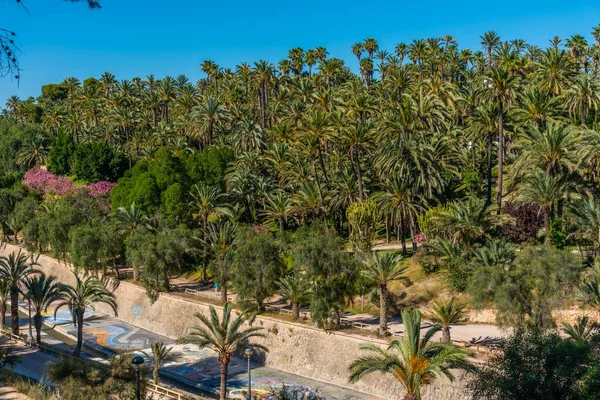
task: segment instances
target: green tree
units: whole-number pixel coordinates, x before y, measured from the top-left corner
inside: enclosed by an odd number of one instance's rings
[[[42,313],[46,312],[49,306],[55,302],[62,300],[65,293],[65,286],[59,282],[55,276],[48,276],[41,272],[37,274],[26,278],[23,283],[23,293],[26,294],[33,307],[34,312],[34,316],[33,320],[36,331],[36,340],[39,345],[41,342],[41,334],[43,319]]]
[[[235,248],[232,261],[233,269],[233,284],[236,289],[239,300],[243,302],[250,300],[256,301],[259,313],[264,310],[264,301],[273,295],[276,290],[276,282],[284,275],[286,268],[285,264],[280,255],[281,250],[278,242],[264,226],[238,230],[235,241]]]
[[[242,346],[250,345],[264,351],[268,351],[266,347],[257,343],[248,343],[253,339],[265,337],[262,332],[263,327],[245,327],[244,325],[251,321],[249,317],[243,314],[236,317],[232,315],[232,304],[226,303],[223,309],[221,319],[214,308],[210,307],[210,317],[196,312],[195,316],[201,323],[201,325],[193,325],[190,327],[192,331],[189,335],[179,339],[178,342],[183,343],[187,343],[209,348],[217,353],[217,360],[220,366],[220,386],[219,395],[221,400],[227,399],[227,381],[229,364],[236,351]]]
[[[75,156],[75,151],[76,147],[73,141],[72,136],[60,133],[51,147],[49,154],[49,168],[52,173],[59,175],[68,175],[71,171]]]
[[[364,262],[365,267],[361,272],[368,280],[374,283],[377,288],[380,302],[379,308],[380,310],[380,318],[379,335],[384,336],[388,335],[387,317],[389,305],[389,285],[395,281],[401,281],[406,285],[410,284],[410,280],[405,274],[408,268],[401,265],[402,256],[388,252],[374,252],[371,257]]]
[[[78,146],[75,153],[75,159],[73,171],[79,179],[90,182],[106,181],[115,182],[122,175],[125,170],[125,166],[124,159],[108,145],[103,143],[85,143]]]
[[[466,321],[465,308],[466,306],[462,304],[456,304],[454,297],[449,301],[441,303],[436,301],[434,301],[428,316],[433,322],[438,323],[442,326],[443,339],[448,342],[451,342],[450,325],[460,323]]]
[[[406,337],[396,338],[384,349],[375,344],[363,344],[359,348],[370,353],[351,362],[349,369],[350,375],[349,379],[350,383],[356,382],[369,374],[377,372],[392,375],[406,391],[405,400],[421,400],[421,390],[426,386],[431,384],[443,375],[451,381],[455,379],[453,370],[474,371],[474,367],[468,360],[469,353],[463,349],[446,342],[436,342],[432,340],[435,333],[440,332],[441,328],[438,324],[425,332],[424,337],[420,337],[421,314],[417,310],[402,311],[402,319],[405,327]]]
[[[94,277],[88,277],[84,280],[80,278],[77,274],[74,274],[76,281],[76,286],[65,285],[64,290],[64,294],[63,298],[56,306],[54,316],[56,319],[56,315],[61,308],[67,307],[73,316],[73,323],[77,330],[77,343],[73,353],[74,356],[79,357],[83,342],[83,334],[84,314],[87,307],[93,307],[94,304],[101,303],[108,305],[117,316],[117,305],[115,295],[109,291],[103,282]]]
[[[474,399],[507,399],[511,398],[526,399],[568,399],[581,399],[579,389],[579,383],[589,367],[590,355],[589,346],[562,339],[558,334],[537,329],[518,329],[513,335],[501,343],[499,352],[488,360],[475,374],[470,384]]]
[[[11,330],[13,334],[19,335],[19,323],[18,304],[20,289],[19,287],[24,283],[27,278],[38,272],[32,267],[37,265],[34,261],[28,262],[28,256],[20,251],[17,253],[13,252],[7,256],[0,256],[0,279],[5,281],[9,288],[11,307]]]
[[[173,352],[173,347],[169,347],[161,342],[156,342],[151,344],[151,355],[146,352],[142,352],[148,359],[152,360],[153,364],[153,379],[155,384],[160,385],[160,368],[165,364],[177,360],[180,356],[179,352]]]
[[[561,305],[568,293],[568,288],[578,282],[581,269],[580,261],[568,252],[556,250],[526,248],[517,255],[513,265],[507,268],[505,265],[499,264],[478,267],[471,279],[469,290],[476,302],[481,305],[491,302],[498,311],[497,318],[500,325],[518,326],[526,325],[531,326],[552,327],[555,323],[551,312]]]
[[[312,293],[312,283],[307,279],[301,276],[302,274],[294,271],[292,274],[282,277],[276,284],[279,289],[279,294],[289,301],[292,307],[292,319],[296,321],[299,317],[301,305],[309,301]]]

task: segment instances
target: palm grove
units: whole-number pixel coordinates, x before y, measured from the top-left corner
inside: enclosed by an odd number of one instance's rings
[[[376,239],[397,240],[402,256],[414,255],[426,274],[441,274],[453,293],[467,292],[474,305],[494,305],[498,311],[498,321],[503,325],[553,327],[552,312],[579,291],[583,304],[600,305],[600,271],[594,262],[600,243],[600,204],[598,136],[600,25],[592,30],[594,44],[577,34],[565,40],[554,37],[544,49],[521,40],[503,41],[493,30],[481,36],[481,51],[460,48],[452,36],[416,40],[385,51],[370,37],[350,48],[360,66],[358,75],[321,47],[308,50],[294,48],[276,65],[264,60],[225,69],[207,59],[200,66],[206,77],[192,84],[186,76],[119,80],[109,72],[82,82],[70,76],[60,83],[44,85],[38,99],[9,98],[0,123],[0,224],[6,240],[22,241],[29,249],[72,261],[75,267],[92,273],[110,271],[119,278],[121,265],[129,265],[152,299],[170,288],[170,276],[197,271],[201,279],[218,282],[224,302],[232,288],[243,305],[263,312],[267,300],[278,292],[291,303],[295,319],[301,306],[309,304],[312,318],[322,327],[340,329],[340,316],[358,296],[373,291],[381,312],[380,334],[386,335],[388,310],[396,301],[389,288],[394,280],[409,284],[399,256],[369,254]],[[457,304],[437,304],[434,308],[455,316]],[[420,321],[420,316],[406,314],[410,321]],[[365,373],[355,368],[352,380]],[[397,342],[390,350],[404,348]]]

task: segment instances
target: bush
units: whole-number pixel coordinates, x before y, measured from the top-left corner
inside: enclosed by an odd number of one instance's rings
[[[93,142],[95,143],[85,143],[78,146],[75,155],[74,171],[78,178],[90,182],[94,182],[105,181],[114,182],[122,175],[126,168],[125,160],[121,155],[116,153],[110,146],[103,143]]]
[[[49,155],[49,168],[52,173],[59,175],[66,175],[70,174],[74,160],[76,146],[71,135],[60,133],[50,150]]]

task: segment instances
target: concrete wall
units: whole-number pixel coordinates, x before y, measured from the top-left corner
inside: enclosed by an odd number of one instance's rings
[[[265,365],[273,368],[318,380],[329,382],[379,396],[396,399],[402,397],[402,390],[391,376],[373,375],[365,378],[356,384],[347,385],[347,367],[359,355],[358,346],[368,340],[339,333],[327,333],[322,330],[303,325],[285,322],[271,318],[259,316],[253,324],[263,327],[266,338],[261,341],[270,350],[265,359]],[[188,333],[189,325],[196,323],[195,313],[207,314],[209,306],[200,302],[162,293],[154,305],[150,303],[143,288],[134,284],[122,282],[114,290],[118,305],[118,318],[139,327],[173,338],[177,338]],[[74,284],[75,279],[70,266],[47,256],[42,255],[38,257],[39,269],[48,274],[54,275],[64,283]],[[460,399],[467,398],[463,393],[461,382],[455,382],[454,386],[438,384],[425,390],[423,398],[427,400]],[[5,255],[21,249],[15,246],[7,245],[0,250],[0,254]],[[111,314],[109,307],[99,304],[97,310]],[[383,341],[371,340],[382,345]]]

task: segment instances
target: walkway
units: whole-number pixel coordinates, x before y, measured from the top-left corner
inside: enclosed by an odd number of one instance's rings
[[[84,323],[84,346],[90,350],[82,355],[87,358],[96,359],[90,352],[99,352],[107,356],[132,351],[144,351],[151,353],[149,348],[151,343],[159,341],[173,346],[179,356],[175,361],[165,365],[160,371],[163,376],[181,384],[182,388],[186,387],[211,393],[217,393],[219,386],[219,365],[217,361],[217,354],[207,349],[202,349],[192,345],[174,345],[172,339],[134,326],[103,313],[88,309]],[[262,366],[257,363],[252,363],[253,393],[266,399],[271,391],[284,385],[288,388],[305,394],[318,393],[327,399],[338,400],[375,400],[375,397],[338,386],[317,381]],[[60,310],[54,320],[54,308],[50,307],[44,318],[44,324],[52,327],[52,337],[45,333],[42,340],[45,344],[62,347],[63,351],[69,349],[70,345],[53,337],[57,333],[67,336],[72,344],[77,332],[72,324],[68,310]],[[245,359],[234,358],[230,364],[228,384],[231,398],[243,398],[247,382],[247,364]],[[38,378],[43,375],[43,366],[46,362],[32,361],[20,367],[24,373],[36,373]],[[21,318],[22,333],[27,333],[27,319]],[[39,356],[51,357],[43,353]]]

